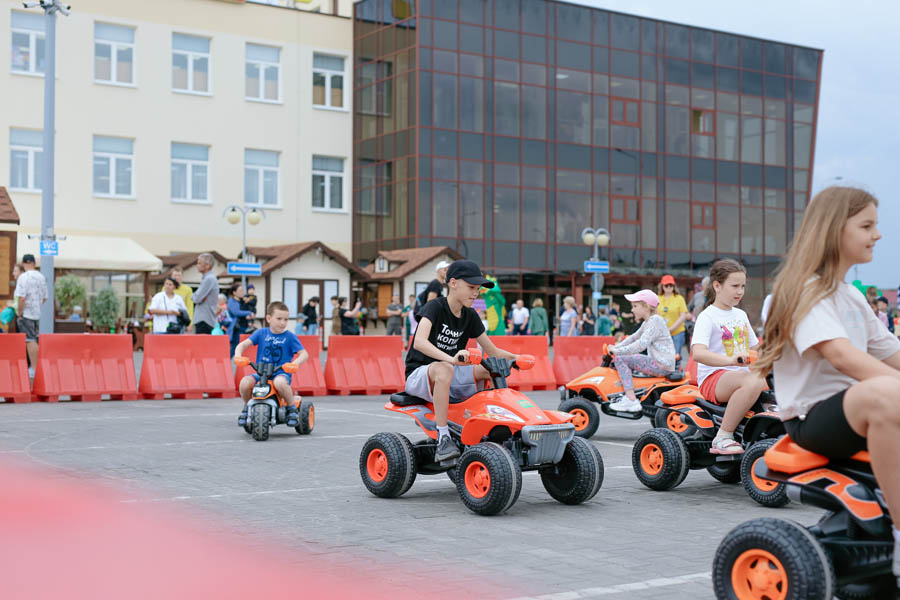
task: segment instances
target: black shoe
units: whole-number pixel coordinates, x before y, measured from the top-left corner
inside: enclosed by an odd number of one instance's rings
[[[460,456],[459,448],[449,435],[440,437],[435,452],[435,461],[438,462],[449,460]]]
[[[245,405],[239,417],[238,422],[239,426],[245,426],[247,422],[248,418],[248,409],[246,405]]]
[[[287,419],[286,424],[290,427],[297,427],[299,424],[299,413],[295,406],[287,409]]]

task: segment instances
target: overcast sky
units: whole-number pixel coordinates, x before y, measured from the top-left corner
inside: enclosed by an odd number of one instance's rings
[[[725,2],[718,0],[569,0],[584,5],[823,49],[824,53],[813,179],[813,193],[837,181],[864,186],[879,198],[880,229],[885,238],[876,245],[874,262],[858,268],[862,282],[895,289],[900,283],[900,171],[900,47],[896,29],[900,21],[900,3],[895,0],[757,0],[753,2]]]

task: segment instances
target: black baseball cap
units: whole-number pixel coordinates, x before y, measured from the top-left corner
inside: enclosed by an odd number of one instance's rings
[[[23,257],[22,262],[25,263],[30,263],[34,264],[36,262],[33,254],[24,254]]]
[[[495,284],[484,277],[479,266],[475,262],[467,260],[457,260],[450,264],[447,271],[447,281],[453,279],[457,279],[465,281],[470,284],[477,285],[487,288],[493,288]]]

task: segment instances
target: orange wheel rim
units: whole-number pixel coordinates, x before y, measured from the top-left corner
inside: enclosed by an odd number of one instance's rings
[[[672,411],[669,411],[666,421],[667,427],[674,432],[679,433],[683,432],[688,429],[688,425],[681,420],[681,413]]]
[[[574,417],[572,423],[574,424],[576,431],[581,431],[587,428],[590,420],[588,413],[584,409],[577,408],[568,412]]]
[[[383,450],[376,448],[371,451],[367,458],[367,472],[370,478],[376,482],[381,482],[386,478],[388,471],[388,460]]]
[[[469,494],[475,498],[482,498],[487,495],[490,489],[491,482],[490,473],[484,464],[479,461],[474,461],[467,466],[464,478],[466,488]]]
[[[768,480],[758,477],[755,473],[755,467],[761,458],[758,458],[753,464],[751,468],[751,480],[756,488],[764,492],[770,492],[776,489],[779,484],[776,482]]]
[[[657,475],[662,469],[664,461],[663,454],[658,445],[650,443],[643,447],[640,456],[640,462],[642,470],[649,475]]]
[[[315,416],[315,410],[313,406],[310,406],[308,414],[308,421],[310,429],[314,428]]]
[[[773,554],[761,549],[753,549],[743,552],[732,565],[732,586],[738,600],[785,600],[788,590],[788,579],[786,571],[780,561]]]

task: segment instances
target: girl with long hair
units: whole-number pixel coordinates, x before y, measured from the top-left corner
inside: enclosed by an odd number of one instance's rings
[[[710,271],[708,288],[705,292],[706,306],[697,319],[692,338],[692,355],[698,366],[698,380],[701,392],[706,400],[718,404],[727,404],[722,423],[710,449],[713,454],[743,454],[743,448],[734,438],[733,433],[743,417],[766,387],[764,379],[748,369],[750,351],[759,344],[746,313],[737,306],[745,293],[746,275],[744,267],[733,259],[721,259],[714,263]]]
[[[571,296],[566,296],[563,300],[563,305],[564,309],[559,319],[559,331],[558,335],[562,337],[573,336],[577,334],[578,315],[575,308],[575,299]]]
[[[860,450],[869,450],[874,475],[879,483],[895,525],[894,574],[900,577],[900,531],[896,528],[900,514],[900,396],[900,343],[874,315],[864,295],[844,280],[853,265],[871,262],[875,243],[882,237],[877,228],[877,199],[862,189],[833,186],[818,193],[809,205],[799,229],[775,279],[772,304],[764,330],[765,343],[754,368],[762,377],[773,370],[778,384],[778,406],[788,434],[800,447],[836,459],[848,458]]]

